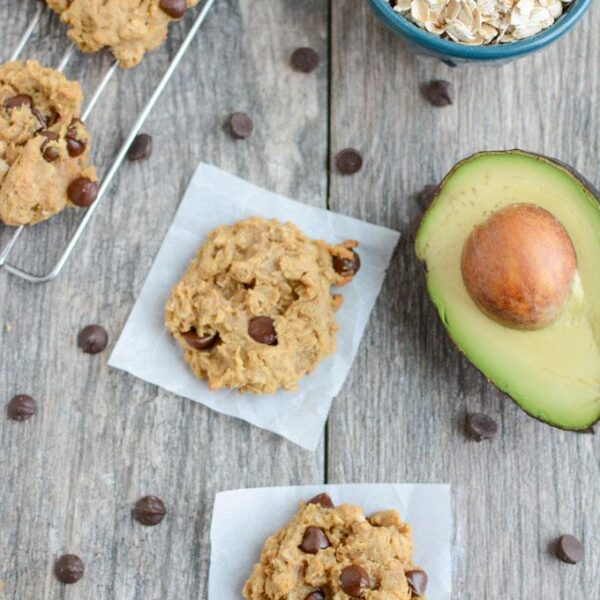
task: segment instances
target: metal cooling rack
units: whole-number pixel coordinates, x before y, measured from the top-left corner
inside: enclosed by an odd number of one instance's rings
[[[141,128],[173,74],[206,17],[215,0],[205,0],[192,26],[144,108],[143,108],[118,152],[112,164],[102,179],[96,200],[89,208],[85,209],[85,213],[53,268],[47,274],[41,275],[33,274],[8,262],[9,257],[26,226],[21,226],[16,229],[8,241],[0,250],[0,268],[29,282],[42,283],[52,280],[58,276],[69,258],[75,246],[81,237],[122,163],[131,144]],[[118,62],[115,60],[103,77],[91,96],[81,117],[83,121],[87,119],[109,84],[118,67]],[[40,3],[33,18],[26,29],[9,60],[15,60],[19,58],[39,22],[45,7]],[[71,44],[61,59],[57,69],[62,72],[75,52],[75,46]]]

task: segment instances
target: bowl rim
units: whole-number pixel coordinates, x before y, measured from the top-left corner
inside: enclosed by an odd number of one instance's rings
[[[591,0],[574,0],[568,9],[552,26],[533,36],[517,41],[504,44],[482,45],[474,46],[444,39],[419,27],[391,7],[389,0],[368,0],[372,8],[383,21],[394,30],[411,41],[440,55],[461,59],[490,60],[515,58],[535,51],[555,41],[573,27],[591,5]]]

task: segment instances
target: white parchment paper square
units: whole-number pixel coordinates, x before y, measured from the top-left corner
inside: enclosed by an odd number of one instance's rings
[[[211,528],[211,557],[208,600],[240,600],[243,586],[259,556],[264,543],[269,536],[287,523],[297,510],[299,501],[309,499],[319,493],[327,491],[336,505],[344,503],[354,504],[363,508],[367,516],[381,510],[394,509],[412,526],[415,550],[414,560],[430,577],[426,596],[432,600],[451,600],[451,542],[452,522],[449,484],[357,484],[353,485],[320,485],[247,489],[223,492],[216,495]]]
[[[109,361],[109,365],[123,370],[174,393],[201,403],[217,411],[240,418],[281,435],[308,449],[314,450],[318,444],[333,398],[339,391],[350,369],[371,311],[383,282],[390,259],[400,236],[397,232],[294,201],[260,188],[210,165],[200,164],[192,179]],[[232,223],[251,216],[259,216],[293,222],[308,236],[336,243],[348,239],[358,240],[362,267],[352,283],[343,288],[344,303],[337,315],[339,326],[336,353],[322,362],[313,373],[302,380],[298,391],[259,396],[231,390],[209,391],[208,386],[193,375],[183,360],[183,353],[164,327],[164,306],[171,289],[183,275],[189,262],[210,231],[219,225]]]

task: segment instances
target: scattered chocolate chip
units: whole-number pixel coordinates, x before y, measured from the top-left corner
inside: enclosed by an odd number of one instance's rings
[[[136,502],[132,512],[134,519],[144,526],[156,526],[163,520],[167,512],[165,505],[161,499],[155,496],[145,496]]]
[[[584,549],[582,543],[577,538],[572,535],[567,534],[562,536],[557,540],[555,549],[557,557],[562,561],[569,564],[577,564],[583,559],[584,553]]]
[[[37,108],[33,107],[32,112],[34,115],[38,120],[42,128],[44,128],[48,126],[48,122],[44,114]]]
[[[312,592],[307,595],[304,600],[325,600],[325,595],[321,590],[317,590],[317,591]]]
[[[412,591],[413,595],[419,597],[425,594],[428,582],[428,577],[425,571],[418,569],[406,572],[406,576],[409,586]]]
[[[316,51],[308,47],[302,47],[295,50],[291,55],[290,64],[294,70],[305,73],[310,73],[319,66],[319,56]]]
[[[21,394],[12,398],[7,407],[8,417],[15,421],[23,421],[27,420],[36,414],[37,410],[36,402],[30,395]]]
[[[20,107],[25,105],[31,107],[33,106],[33,101],[32,97],[26,94],[19,94],[5,100],[4,104],[4,108],[8,109],[12,109]]]
[[[497,423],[493,418],[481,413],[476,413],[468,415],[466,424],[467,432],[478,442],[489,439],[493,439],[497,435],[499,428]]]
[[[302,542],[299,547],[299,549],[308,554],[317,554],[319,550],[326,549],[331,545],[327,537],[321,528],[311,526],[306,529],[303,538]]]
[[[418,196],[418,201],[420,205],[423,209],[427,209],[433,201],[438,191],[438,186],[433,184],[426,184]]]
[[[358,565],[352,565],[343,569],[340,582],[342,590],[351,597],[359,598],[367,588],[371,586],[370,578],[366,570],[362,567]]]
[[[93,324],[85,327],[78,333],[77,343],[78,347],[85,353],[90,354],[96,354],[103,351],[106,347],[108,343],[108,335],[106,331],[102,326]]]
[[[232,136],[237,139],[247,139],[252,135],[254,126],[251,118],[246,113],[238,112],[233,112],[229,118],[229,127]]]
[[[80,207],[89,207],[96,200],[99,189],[98,183],[85,177],[80,177],[73,181],[68,188],[67,193],[70,200],[76,205]]]
[[[325,508],[333,508],[334,504],[330,496],[326,493],[321,493],[308,500],[307,504],[318,504]]]
[[[358,150],[352,148],[348,148],[342,150],[335,155],[334,160],[336,166],[339,172],[344,175],[351,175],[360,171],[363,165],[363,159]]]
[[[84,565],[81,559],[75,555],[69,554],[60,557],[56,562],[54,571],[58,580],[66,584],[73,584],[79,581],[84,576]]]
[[[127,155],[128,160],[132,161],[136,161],[148,159],[151,156],[153,148],[153,139],[151,135],[143,133],[136,136],[128,150]]]
[[[186,0],[160,0],[159,5],[162,10],[171,17],[175,19],[181,18],[185,14],[187,10],[187,4]]]
[[[444,107],[453,104],[452,93],[452,86],[450,82],[443,80],[435,80],[422,85],[421,88],[422,95],[434,106],[439,107]]]
[[[185,341],[190,347],[196,350],[207,350],[213,347],[220,339],[218,333],[208,334],[201,336],[198,335],[196,329],[191,329],[191,330],[182,334]]]
[[[352,277],[360,270],[361,263],[359,255],[352,249],[352,258],[348,258],[337,256],[333,256],[332,261],[334,270],[343,277]]]
[[[248,329],[248,333],[250,337],[259,343],[272,346],[277,345],[278,341],[273,319],[265,316],[252,318],[249,322]]]

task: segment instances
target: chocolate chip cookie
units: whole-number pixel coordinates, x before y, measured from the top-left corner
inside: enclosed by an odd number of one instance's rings
[[[79,84],[68,80],[59,72],[43,67],[35,61],[10,62],[0,66],[0,221],[10,226],[29,225],[43,221],[70,205],[89,206],[96,198],[98,187],[94,168],[88,166],[90,138],[83,124],[79,119],[82,100],[82,94]]]
[[[171,21],[181,18],[189,8],[197,4],[198,0],[104,0],[100,2],[91,2],[87,0],[46,0],[47,4],[55,11],[69,28],[68,35],[84,52],[95,52],[105,47],[110,48],[122,67],[131,68],[141,61],[145,53],[161,44],[167,36],[168,26]]]
[[[335,507],[327,494],[321,494],[306,503],[301,503],[299,511],[287,525],[268,538],[262,550],[261,555],[243,589],[243,595],[248,600],[342,600],[346,598],[360,598],[366,600],[407,600],[424,597],[427,574],[413,565],[413,546],[411,528],[401,520],[397,512],[392,510],[377,513],[367,518],[360,507],[345,504]]]
[[[280,388],[293,391],[302,377],[313,370],[322,359],[335,351],[337,326],[334,315],[343,298],[331,292],[331,286],[347,284],[360,268],[360,259],[354,249],[358,244],[351,240],[337,246],[309,239],[293,224],[253,217],[212,231],[192,262],[183,278],[172,291],[166,306],[166,326],[185,350],[185,359],[197,377],[207,379],[210,389],[233,388],[246,392],[271,393]]]

